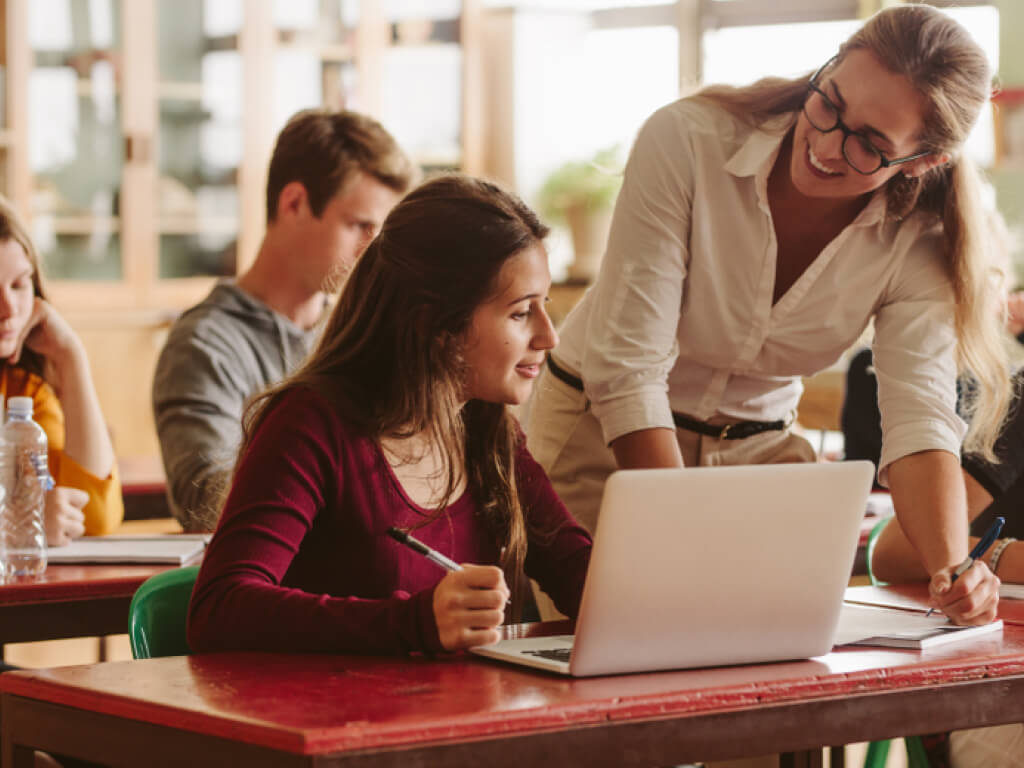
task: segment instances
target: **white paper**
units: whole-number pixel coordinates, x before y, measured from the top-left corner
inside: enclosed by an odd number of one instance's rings
[[[973,636],[1000,630],[1002,621],[978,627],[957,627],[941,614],[925,615],[920,613],[844,603],[842,608],[839,625],[834,643],[840,645],[879,639],[878,645],[895,645],[901,642],[920,643],[922,647],[968,639]]]
[[[202,534],[184,535],[166,534],[151,536],[119,536],[83,537],[65,546],[47,548],[49,564],[96,563],[185,564],[203,553],[211,535]]]
[[[1024,584],[1013,584],[1001,583],[999,590],[1000,599],[1017,600],[1024,600]]]

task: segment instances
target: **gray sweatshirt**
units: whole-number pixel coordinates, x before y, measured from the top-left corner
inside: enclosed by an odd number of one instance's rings
[[[248,400],[281,380],[303,361],[312,348],[320,326],[306,332],[236,286],[233,280],[221,280],[202,302],[183,313],[171,330],[157,364],[152,393],[153,408],[168,484],[168,498],[172,512],[187,531],[211,531],[216,525],[221,498],[229,479],[241,440],[241,419]]]

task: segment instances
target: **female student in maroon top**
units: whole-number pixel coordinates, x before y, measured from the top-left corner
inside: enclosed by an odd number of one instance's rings
[[[188,639],[194,652],[232,649],[374,653],[454,650],[497,641],[510,594],[516,611],[523,572],[537,581],[565,614],[576,615],[590,553],[591,538],[570,516],[526,448],[523,436],[507,405],[523,402],[557,336],[544,307],[551,281],[543,241],[548,229],[517,199],[486,182],[451,175],[423,184],[397,205],[353,271],[312,358],[287,381],[258,398],[247,414],[244,440],[220,521],[203,563],[190,608]],[[386,535],[394,525],[465,567],[448,573]]]

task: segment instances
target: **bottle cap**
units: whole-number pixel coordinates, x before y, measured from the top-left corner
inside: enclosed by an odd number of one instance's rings
[[[24,415],[31,416],[33,412],[33,401],[32,397],[19,396],[8,398],[7,403],[8,415]]]

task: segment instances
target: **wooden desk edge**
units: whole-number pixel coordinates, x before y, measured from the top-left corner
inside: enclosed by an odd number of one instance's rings
[[[17,745],[60,751],[72,727],[104,742],[97,749],[116,750],[122,762],[132,757],[130,742],[150,750],[159,744],[153,733],[185,754],[211,743],[218,750],[268,757],[248,765],[337,765],[349,759],[362,768],[409,765],[419,758],[424,764],[454,766],[486,762],[490,768],[514,768],[540,760],[573,762],[594,766],[725,759],[764,753],[816,750],[829,744],[1024,720],[1024,677],[1016,677],[995,688],[992,681],[974,681],[947,692],[954,703],[936,702],[932,691],[922,688],[863,698],[870,701],[866,709],[847,697],[772,705],[763,709],[766,721],[750,729],[743,710],[702,715],[699,727],[680,728],[678,718],[666,717],[611,722],[596,730],[597,723],[571,723],[523,732],[493,732],[471,738],[450,737],[346,748],[307,742],[303,751],[243,741],[241,732],[209,733],[170,726],[169,734],[149,723],[5,693],[0,698],[4,724],[4,752],[9,755]],[[202,765],[223,765],[223,757],[211,760],[212,753],[195,751]],[[87,758],[96,756],[76,751],[71,754]],[[909,723],[901,727],[889,723]]]
[[[568,704],[511,711],[486,711],[463,714],[454,725],[450,717],[416,722],[413,734],[408,721],[392,724],[346,724],[343,735],[335,728],[306,729],[275,725],[240,715],[197,714],[163,703],[140,705],[129,696],[76,688],[38,676],[47,670],[11,672],[0,677],[0,692],[147,723],[217,736],[230,730],[233,738],[254,745],[304,754],[337,751],[410,748],[425,740],[438,743],[481,738],[481,734],[511,736],[537,732],[539,719],[551,720],[552,726],[540,726],[541,730],[562,730],[608,721],[626,722],[735,713],[767,706],[800,707],[867,695],[891,695],[929,690],[938,685],[955,686],[999,679],[1010,681],[1024,696],[1024,656],[997,657],[979,666],[977,657],[824,676],[742,684],[714,689],[694,689],[658,694],[597,699]],[[470,663],[488,664],[493,662],[466,660]]]

